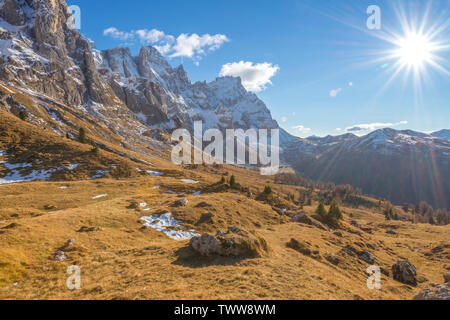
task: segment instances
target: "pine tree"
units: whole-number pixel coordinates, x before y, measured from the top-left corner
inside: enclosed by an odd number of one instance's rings
[[[222,176],[220,182],[222,184],[226,183],[225,182],[225,178],[226,177]]]
[[[231,188],[233,188],[236,184],[236,179],[234,175],[233,174],[230,178],[230,179],[229,183]]]
[[[19,110],[18,116],[21,120],[26,121],[28,116],[26,112],[22,110],[20,112]]]
[[[266,186],[264,189],[264,194],[268,195],[272,194],[272,190],[270,186]]]
[[[80,127],[79,131],[78,140],[81,143],[85,144],[87,143],[87,139],[85,131],[86,130],[82,127]]]
[[[318,206],[316,210],[316,213],[323,217],[327,215],[327,214],[324,203],[322,202],[324,201],[321,201]]]
[[[343,218],[342,213],[340,209],[335,201],[333,201],[330,206],[328,214],[328,217],[333,220],[340,220]]]

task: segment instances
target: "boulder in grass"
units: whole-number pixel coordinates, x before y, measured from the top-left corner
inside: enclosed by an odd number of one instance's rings
[[[444,282],[446,283],[450,283],[450,273],[448,273],[444,275]]]
[[[202,256],[209,256],[218,255],[230,257],[239,257],[243,258],[252,257],[260,257],[269,250],[266,242],[263,238],[244,230],[237,230],[234,232],[229,230],[225,233],[221,232],[213,236],[209,234],[204,234],[201,236],[192,238],[190,241],[190,246]]]
[[[195,237],[190,240],[190,245],[194,250],[200,254],[200,255],[209,257],[210,256],[221,253],[220,252],[220,246],[218,240],[213,236],[209,234],[206,233],[198,237]]]
[[[443,285],[434,284],[430,284],[430,287],[428,287],[420,292],[413,300],[450,300],[450,283],[447,283]]]
[[[402,283],[417,286],[417,274],[415,266],[407,260],[403,259],[398,259],[397,263],[395,263],[392,267],[392,272],[394,280],[396,280]]]
[[[67,260],[67,257],[63,251],[60,250],[54,255],[53,260],[56,261],[63,261]]]
[[[188,202],[189,201],[185,198],[178,200],[174,203],[174,206],[179,207],[187,206]]]

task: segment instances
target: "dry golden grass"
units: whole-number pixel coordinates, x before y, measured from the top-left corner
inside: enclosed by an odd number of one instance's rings
[[[0,229],[0,297],[4,299],[286,299],[411,299],[426,283],[421,284],[416,288],[401,284],[383,275],[381,291],[367,290],[365,271],[368,264],[348,255],[336,266],[326,260],[329,255],[336,254],[348,245],[371,252],[380,266],[388,270],[398,257],[406,257],[415,264],[420,275],[431,281],[439,283],[448,266],[448,257],[425,256],[431,249],[448,242],[449,227],[438,227],[400,222],[385,222],[382,215],[361,209],[344,208],[346,223],[341,238],[330,232],[307,225],[289,222],[288,218],[280,216],[268,206],[235,192],[203,194],[199,196],[185,195],[189,202],[187,206],[179,209],[171,206],[180,196],[166,193],[168,189],[186,192],[203,188],[217,180],[219,176],[207,176],[198,169],[194,177],[205,177],[201,184],[188,186],[175,177],[146,177],[123,180],[80,181],[67,183],[70,189],[59,189],[60,182],[37,182],[0,187],[0,212],[5,212],[0,221],[0,228],[15,224],[12,228]],[[199,258],[188,246],[187,241],[177,242],[152,229],[142,230],[141,216],[153,214],[162,211],[171,211],[178,218],[199,232],[213,232],[233,225],[247,229],[256,229],[265,239],[271,249],[269,254],[257,259],[218,258]],[[82,290],[72,292],[66,288],[66,268],[75,263],[82,269]],[[50,258],[70,238],[76,239],[74,251],[67,252],[68,261],[56,262]],[[291,238],[295,238],[319,253],[314,256],[306,256],[285,246]],[[361,225],[373,228],[373,234],[363,232],[360,237],[344,230],[352,230],[348,223],[350,212]],[[240,182],[252,178],[255,184],[270,182],[250,171],[232,169]],[[152,209],[148,212],[127,208],[132,201],[146,202]],[[212,223],[198,223],[202,213],[212,211],[215,215]],[[57,209],[51,213],[41,208],[43,204],[50,201]],[[90,233],[77,232],[83,226],[102,228]],[[197,208],[196,204],[203,201],[213,204],[212,208]],[[391,226],[398,233],[394,236],[384,232]],[[92,196],[108,193],[107,197],[93,200]],[[312,212],[314,207],[306,207],[305,211]],[[28,213],[27,207],[32,208],[33,215]]]
[[[0,186],[0,299],[410,299],[431,281],[441,283],[443,274],[450,270],[450,228],[396,221],[388,223],[377,209],[343,207],[344,217],[341,230],[334,232],[305,224],[291,222],[287,216],[281,216],[270,206],[242,192],[225,188],[221,192],[215,185],[223,175],[235,175],[238,182],[256,196],[267,185],[271,186],[278,201],[286,208],[312,215],[318,203],[300,209],[284,198],[289,194],[299,195],[305,188],[274,184],[273,178],[261,176],[255,171],[227,166],[177,167],[160,157],[162,150],[153,150],[152,156],[129,151],[110,142],[105,142],[109,147],[143,161],[137,162],[103,150],[96,154],[90,152],[90,147],[37,128],[0,110],[0,149],[13,151],[8,161],[22,162],[38,158],[44,160],[44,166],[50,168],[70,163],[80,163],[80,169],[53,177],[53,181],[24,183]],[[188,245],[188,241],[175,241],[152,229],[143,227],[141,217],[170,211],[189,228],[211,233],[234,226],[250,231],[254,230],[265,239],[270,250],[260,258],[199,257]],[[368,264],[354,255],[344,254],[345,248],[369,251],[379,266],[388,271],[399,257],[408,258],[417,268],[421,281],[417,288],[395,282],[390,275],[382,275],[382,290],[369,290],[366,285]],[[67,267],[73,264],[80,266],[82,274],[82,290],[71,291],[66,288]],[[56,262],[51,258],[70,238],[75,240],[73,248],[66,251],[68,261]],[[95,170],[107,168],[115,163],[119,170],[100,180],[86,180]],[[286,246],[293,237],[312,253],[305,254]],[[154,177],[139,173],[137,168],[164,172],[164,176]],[[130,207],[133,202],[146,202],[151,211]],[[175,208],[174,202],[185,197],[189,205]],[[202,216],[209,212],[215,213],[211,221],[202,221]],[[78,232],[82,226],[99,228],[91,232]],[[364,231],[350,225],[352,218],[360,224]],[[198,180],[199,184],[185,184],[180,179]],[[100,141],[94,127],[89,127],[94,137]],[[201,201],[212,205],[199,207]],[[104,194],[108,195],[97,199],[92,197]],[[193,191],[201,191],[200,195],[194,195]]]

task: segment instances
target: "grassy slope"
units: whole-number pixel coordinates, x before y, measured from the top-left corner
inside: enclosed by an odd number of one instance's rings
[[[194,190],[207,190],[226,172],[236,175],[238,182],[257,194],[269,183],[280,198],[289,193],[296,193],[298,187],[274,185],[272,177],[262,177],[257,172],[225,166],[219,167],[179,168],[166,161],[129,153],[153,164],[145,166],[102,150],[98,155],[89,154],[89,147],[27,124],[0,110],[0,148],[9,150],[22,161],[38,155],[45,160],[45,166],[55,166],[62,161],[85,163],[74,176],[57,176],[51,182],[35,182],[0,186],[0,299],[28,298],[35,299],[109,299],[114,298],[137,299],[392,299],[411,299],[427,282],[422,283],[416,288],[393,281],[392,277],[382,276],[382,291],[367,290],[365,271],[368,264],[353,256],[339,254],[344,247],[351,246],[357,249],[370,251],[379,265],[388,270],[398,257],[406,257],[415,264],[420,275],[433,282],[441,283],[443,274],[449,270],[449,227],[440,227],[402,222],[386,222],[380,213],[362,208],[343,208],[345,221],[342,236],[307,225],[290,222],[288,218],[280,216],[269,206],[237,192],[203,193],[199,196],[191,195]],[[269,254],[258,259],[200,258],[188,247],[187,241],[177,242],[152,229],[142,229],[141,217],[166,210],[173,212],[175,216],[199,232],[213,232],[226,229],[230,224],[249,230],[256,229],[266,240],[271,249]],[[112,162],[121,163],[132,172],[129,177],[119,174],[98,180],[85,180],[93,165],[93,170]],[[66,268],[75,262],[82,270],[82,291],[71,291],[66,288]],[[289,248],[285,245],[291,238],[295,238],[319,253],[311,258]],[[76,239],[74,249],[67,252],[68,261],[56,262],[50,258],[70,238]],[[188,207],[176,208],[171,206],[181,195],[169,194],[168,190],[187,193]],[[163,177],[142,176],[136,173],[138,167],[166,172]],[[373,233],[362,232],[361,236],[351,232],[356,230],[348,222],[353,218]],[[152,210],[147,212],[128,208],[133,201],[146,202]],[[201,215],[211,210],[215,215],[212,223],[199,223]],[[341,262],[336,266],[326,260],[332,253],[337,255]],[[90,233],[77,232],[83,226],[102,228]],[[191,185],[180,182],[182,178],[198,180],[201,184]],[[201,200],[212,204],[213,208],[196,208]],[[303,209],[307,213],[312,214],[317,203]],[[97,199],[91,197],[101,194],[109,196]],[[396,235],[386,233],[387,229],[395,230]],[[46,205],[52,205],[52,210],[45,210]],[[63,184],[69,189],[59,189]]]

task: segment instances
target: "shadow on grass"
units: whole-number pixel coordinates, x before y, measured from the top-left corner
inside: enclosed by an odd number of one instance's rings
[[[171,264],[192,268],[199,268],[211,266],[231,266],[245,260],[252,259],[247,257],[227,257],[219,256],[207,257],[203,257],[199,255],[193,249],[189,247],[183,247],[176,251],[175,254],[178,258]]]

